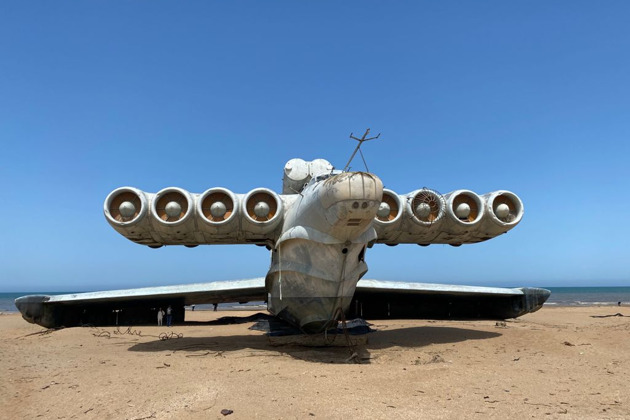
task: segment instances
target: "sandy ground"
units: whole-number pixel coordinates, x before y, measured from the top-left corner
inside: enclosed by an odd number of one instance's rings
[[[3,418],[26,419],[123,419],[220,418],[239,419],[262,418],[503,418],[630,418],[630,317],[592,317],[620,313],[630,316],[629,307],[548,308],[501,325],[488,321],[459,322],[403,320],[372,321],[377,332],[368,335],[368,343],[357,348],[312,348],[297,346],[273,346],[263,333],[247,329],[252,324],[212,325],[207,322],[224,315],[248,316],[248,312],[189,312],[187,325],[172,327],[136,327],[133,334],[125,334],[126,326],[116,335],[116,328],[71,328],[51,332],[25,322],[16,314],[0,315],[0,412]],[[160,333],[179,333],[183,337],[159,340]],[[225,409],[234,411],[226,417],[220,412]],[[354,350],[360,356],[348,361]]]

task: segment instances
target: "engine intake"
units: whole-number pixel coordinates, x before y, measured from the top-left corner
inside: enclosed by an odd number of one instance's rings
[[[494,222],[500,225],[515,225],[519,223],[523,215],[523,205],[519,197],[508,191],[498,191],[490,194],[486,197],[487,201],[487,206],[491,217]]]
[[[258,188],[249,192],[243,199],[243,221],[250,226],[244,233],[250,232],[255,234],[268,232],[274,229],[279,223],[281,219],[283,203],[279,196],[271,190],[264,188]]]
[[[129,226],[137,223],[144,218],[147,212],[148,202],[145,194],[141,191],[137,189],[129,187],[121,187],[111,192],[105,200],[104,209],[105,216],[110,223],[120,226]]]
[[[175,187],[170,187],[162,190],[156,194],[151,211],[154,218],[158,223],[168,226],[180,225],[190,218],[193,213],[193,200],[190,194],[185,190]]]
[[[408,207],[407,209],[413,221],[420,225],[427,226],[435,224],[443,218],[445,210],[445,201],[443,196],[437,192],[429,189],[424,188],[408,194]]]
[[[390,225],[398,221],[401,217],[402,213],[402,209],[400,197],[394,192],[385,188],[383,191],[383,197],[376,214],[376,224]]]
[[[461,226],[469,226],[474,225],[481,221],[485,209],[484,204],[480,197],[475,193],[469,190],[457,190],[447,195],[447,213],[451,222]]]
[[[477,241],[483,241],[507,232],[516,226],[522,219],[524,212],[523,204],[519,197],[509,191],[501,190],[486,194],[482,197],[485,201],[485,215],[481,224],[473,231]]]
[[[379,239],[385,243],[389,241],[394,242],[399,235],[399,227],[403,219],[404,205],[403,198],[393,191],[388,189],[383,189],[382,199],[375,216],[374,221],[374,225]]]
[[[197,203],[198,207],[197,209],[203,221],[213,226],[226,224],[235,219],[237,215],[238,203],[236,196],[230,191],[224,188],[213,188],[204,192],[200,197]]]
[[[159,246],[159,237],[154,236],[149,217],[146,217],[153,195],[145,193],[135,188],[129,187],[121,187],[111,192],[107,197],[104,203],[104,213],[107,221],[116,231],[130,240],[140,244],[151,246]]]

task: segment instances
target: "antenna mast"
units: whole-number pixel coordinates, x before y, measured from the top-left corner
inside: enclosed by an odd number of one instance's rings
[[[366,162],[362,153],[360,149],[362,144],[367,141],[379,138],[380,136],[380,132],[376,137],[367,138],[371,129],[369,127],[361,138],[354,137],[352,132],[350,135],[350,138],[358,141],[359,142],[348,162],[344,168],[343,172],[346,172],[349,168],[349,166],[355,156],[357,152],[359,152],[366,168],[367,172],[369,172]]]

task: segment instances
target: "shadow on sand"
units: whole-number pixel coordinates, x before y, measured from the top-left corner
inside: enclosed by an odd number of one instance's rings
[[[370,352],[397,347],[412,348],[420,349],[431,344],[445,344],[463,342],[469,340],[479,340],[500,337],[501,333],[474,330],[465,328],[434,326],[419,326],[402,328],[377,330],[368,334],[368,344],[351,347],[310,347],[295,345],[273,345],[267,335],[238,335],[203,337],[185,337],[167,340],[157,340],[136,344],[130,347],[128,351],[141,352],[160,352],[167,351],[188,353],[186,357],[204,356],[208,357],[217,356],[222,356],[226,353],[245,350],[249,352],[248,356],[276,356],[280,354],[288,355],[296,359],[319,363],[343,363],[352,362],[369,363],[371,358]],[[224,321],[186,323],[186,325],[226,325]],[[235,317],[234,324],[253,322],[251,318],[246,321]],[[357,356],[348,358],[355,352]],[[337,337],[339,341],[346,337]]]

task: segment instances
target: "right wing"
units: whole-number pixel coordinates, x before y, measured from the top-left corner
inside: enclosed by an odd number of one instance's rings
[[[353,300],[350,306],[350,317],[359,317],[367,319],[443,319],[454,320],[477,319],[502,319],[513,318],[539,310],[550,295],[550,291],[542,288],[504,288],[422,283],[414,283],[368,280],[360,280],[357,285]]]
[[[283,218],[285,205],[296,198],[291,195],[279,195],[273,191],[265,188],[257,188],[246,194],[236,194],[225,188],[211,188],[200,194],[192,194],[180,188],[172,187],[164,189],[155,194],[147,193],[131,187],[121,187],[110,193],[104,202],[104,214],[110,225],[119,233],[134,242],[156,248],[166,245],[182,245],[193,247],[202,244],[245,244],[252,243],[262,245],[275,241],[277,232]]]
[[[520,199],[513,193],[501,190],[480,196],[470,190],[457,190],[443,196],[431,189],[420,189],[405,195],[399,195],[386,188],[383,192],[383,199],[374,223],[378,236],[377,242],[392,245],[403,243],[414,243],[425,246],[431,244],[448,244],[456,246],[466,243],[474,243],[484,241],[505,233],[517,225],[523,217],[523,205]]]

